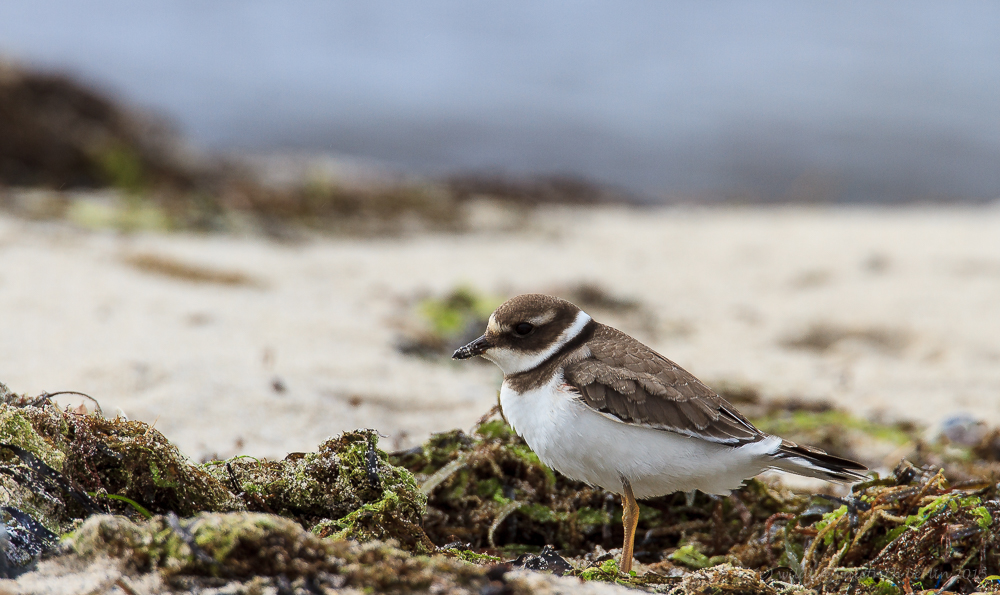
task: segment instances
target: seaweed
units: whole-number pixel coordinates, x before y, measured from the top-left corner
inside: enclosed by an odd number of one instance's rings
[[[45,552],[55,549],[59,536],[47,529],[30,515],[14,507],[4,506],[0,508],[7,521],[0,520],[0,578],[14,578],[26,572],[33,570],[40,556]]]
[[[358,430],[324,442],[315,453],[293,453],[281,461],[266,461],[243,457],[207,463],[205,467],[220,483],[229,480],[236,484],[234,488],[249,510],[270,512],[292,518],[319,535],[363,540],[395,538],[406,548],[425,551],[433,547],[420,525],[426,499],[419,491],[412,475],[406,470],[388,463],[386,454],[377,448],[377,433],[373,430]]]
[[[729,498],[682,493],[641,502],[636,573],[621,574],[615,549],[621,542],[621,506],[618,496],[569,480],[544,466],[494,409],[469,434],[459,430],[433,435],[422,447],[389,454],[379,449],[375,430],[357,430],[323,442],[314,453],[292,453],[280,461],[241,457],[198,464],[188,460],[156,430],[143,423],[59,410],[46,398],[19,397],[0,387],[0,483],[3,489],[2,569],[9,577],[26,572],[47,556],[89,564],[108,559],[122,567],[121,590],[132,589],[127,581],[161,581],[165,590],[191,590],[228,585],[239,590],[311,591],[352,587],[373,592],[456,591],[502,593],[533,592],[544,584],[508,569],[563,574],[562,581],[602,582],[636,589],[676,593],[898,593],[922,589],[987,590],[1000,580],[999,503],[992,450],[996,433],[983,431],[978,443],[963,447],[944,438],[913,444],[918,461],[901,463],[886,478],[874,474],[842,497],[791,492],[776,481],[750,480]],[[906,430],[879,427],[821,406],[808,411],[865,434],[892,437]],[[810,416],[781,417],[792,432],[810,432],[826,423]]]
[[[190,461],[162,434],[147,424],[118,417],[109,419],[96,414],[82,415],[61,411],[52,404],[11,409],[9,405],[0,405],[0,417],[6,413],[27,420],[36,435],[50,448],[62,454],[61,473],[68,483],[98,498],[108,494],[124,497],[155,513],[172,511],[181,516],[188,516],[204,510],[219,511],[240,510],[243,506],[226,487],[198,465]],[[136,510],[127,501],[103,498],[102,502],[118,513],[130,514]],[[58,520],[62,524],[81,516],[68,509]]]
[[[160,516],[138,523],[119,517],[94,515],[65,540],[75,555],[89,561],[104,556],[121,560],[131,573],[157,571],[175,586],[192,586],[191,577],[210,577],[242,580],[271,577],[287,581],[300,581],[315,588],[356,588],[381,592],[423,590],[435,585],[440,591],[461,588],[475,591],[492,583],[486,568],[443,556],[418,557],[391,545],[379,542],[364,544],[351,540],[320,537],[304,529],[293,520],[263,513],[202,513],[186,520]]]
[[[409,471],[388,464],[385,453],[377,448],[377,433],[372,430],[349,432],[323,443],[316,453],[293,453],[280,462],[241,457],[199,465],[189,460],[160,433],[147,424],[120,418],[108,419],[98,415],[79,415],[60,410],[46,400],[38,406],[0,403],[0,455],[6,451],[17,464],[0,464],[0,483],[10,496],[8,502],[59,534],[69,530],[77,520],[99,512],[112,512],[136,519],[156,514],[189,517],[201,512],[264,511],[285,515],[323,535],[332,534],[359,539],[397,539],[407,547],[418,549],[431,547],[419,524],[425,500]]]
[[[81,507],[90,514],[103,512],[91,498],[88,494],[69,484],[61,474],[50,467],[29,451],[11,444],[0,443],[0,449],[5,449],[12,452],[22,464],[16,467],[6,466],[0,467],[0,472],[10,475],[37,494],[43,494],[50,495],[53,490],[59,490],[68,495]],[[22,468],[27,473],[19,473]]]
[[[826,592],[848,586],[874,592],[892,585],[901,589],[904,583],[916,589],[936,586],[943,578],[967,572],[971,563],[983,578],[1000,570],[1000,555],[995,552],[997,533],[991,529],[995,517],[1000,511],[995,485],[963,487],[950,485],[941,469],[918,469],[904,461],[889,478],[872,480],[855,486],[844,504],[821,513],[813,508],[788,519],[784,531],[770,533],[768,539],[772,547],[784,549],[783,556],[804,585]]]

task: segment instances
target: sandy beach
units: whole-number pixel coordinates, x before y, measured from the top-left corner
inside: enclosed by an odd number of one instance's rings
[[[82,391],[98,399],[106,413],[152,422],[194,459],[240,453],[272,457],[313,449],[324,437],[358,427],[378,428],[388,449],[419,444],[430,432],[469,426],[494,403],[501,376],[492,366],[420,359],[397,350],[401,330],[412,320],[415,300],[465,286],[499,298],[525,292],[559,292],[584,281],[641,305],[642,318],[612,315],[607,321],[633,333],[710,384],[753,387],[765,396],[830,400],[859,415],[919,421],[932,431],[948,416],[964,413],[997,425],[1000,418],[1000,207],[845,208],[805,207],[634,210],[620,207],[537,209],[512,231],[416,235],[390,239],[314,239],[294,244],[225,235],[163,234],[124,235],[0,216],[0,380],[19,393]],[[149,257],[218,271],[219,279],[197,282],[174,278],[136,265]]]

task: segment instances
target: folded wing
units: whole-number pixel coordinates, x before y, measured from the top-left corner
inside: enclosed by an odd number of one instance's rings
[[[676,364],[625,334],[603,325],[595,338],[606,339],[590,342],[590,357],[569,364],[564,371],[565,381],[580,393],[582,401],[595,410],[624,422],[689,435],[707,440],[737,446],[767,438],[729,403]]]
[[[771,438],[756,428],[728,402],[679,366],[632,338],[610,327],[602,325],[595,336],[606,340],[590,341],[590,355],[565,366],[563,380],[579,392],[581,401],[601,413],[623,422],[682,434],[722,444],[737,447]],[[838,482],[855,482],[864,478],[867,468],[859,463],[828,454],[824,450],[783,440],[768,454],[773,460],[772,467],[796,474]]]

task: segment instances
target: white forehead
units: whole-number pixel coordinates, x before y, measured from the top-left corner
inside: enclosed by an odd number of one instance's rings
[[[496,322],[495,311],[489,318],[487,328],[487,332],[494,334],[499,334],[501,331],[500,325]]]

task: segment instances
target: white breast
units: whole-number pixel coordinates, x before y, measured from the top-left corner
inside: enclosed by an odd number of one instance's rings
[[[542,387],[519,395],[504,382],[499,398],[506,419],[544,463],[570,478],[620,494],[623,476],[629,480],[638,499],[697,489],[711,494],[727,494],[744,480],[768,468],[772,460],[768,455],[777,450],[781,440],[775,437],[756,443],[736,448],[666,431],[630,425],[603,415],[579,401],[573,389],[564,383],[561,374]]]

